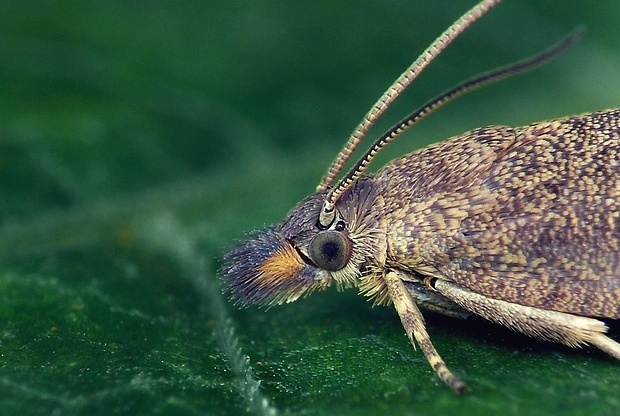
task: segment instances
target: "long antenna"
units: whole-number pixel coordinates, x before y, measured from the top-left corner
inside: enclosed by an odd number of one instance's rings
[[[347,142],[326,172],[316,190],[322,191],[328,188],[370,128],[389,106],[410,83],[422,72],[425,67],[468,27],[501,0],[484,0],[471,9],[455,22],[436,39],[397,79],[384,93],[372,107],[352,133]]]
[[[386,91],[373,106],[353,132],[344,147],[324,175],[320,183],[317,187],[317,191],[324,191],[329,187],[344,165],[370,128],[389,106],[410,83],[420,74],[425,67],[468,27],[483,15],[492,7],[498,4],[501,0],[483,0],[463,15],[438,37]],[[331,193],[324,202],[319,218],[318,225],[325,228],[329,227],[335,216],[335,202]]]
[[[570,46],[583,34],[583,28],[577,28],[558,43],[545,51],[526,59],[503,67],[498,68],[465,81],[434,98],[404,118],[378,138],[366,152],[330,192],[326,199],[334,204],[349,187],[354,182],[361,176],[376,154],[385,146],[432,112],[460,96],[473,90],[513,75],[527,71],[553,58]]]

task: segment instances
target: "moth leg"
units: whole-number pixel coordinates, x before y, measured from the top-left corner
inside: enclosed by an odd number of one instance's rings
[[[414,300],[397,271],[389,270],[384,275],[384,277],[390,298],[398,313],[401,321],[409,339],[414,348],[418,344],[422,350],[431,366],[442,381],[456,392],[461,393],[467,389],[467,385],[450,371],[443,360],[435,349],[425,328],[425,324],[424,319]]]
[[[573,347],[578,347],[588,344],[595,346],[614,357],[620,359],[620,344],[605,335],[607,327],[603,322],[596,319],[520,305],[500,300],[492,299],[476,293],[448,281],[438,279],[430,283],[438,292],[452,300],[460,306],[486,319],[535,338],[557,342]]]
[[[408,275],[400,270],[399,275],[414,300],[415,304],[424,310],[427,310],[447,316],[463,319],[465,319],[472,315],[471,312],[464,309],[451,300],[429,287],[423,282],[418,279],[405,280]]]

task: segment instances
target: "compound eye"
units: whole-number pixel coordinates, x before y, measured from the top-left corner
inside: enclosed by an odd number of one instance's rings
[[[309,255],[311,259],[319,268],[330,271],[336,271],[341,269],[348,263],[350,256],[350,242],[347,237],[340,232],[332,230],[327,230],[318,233],[311,241],[309,247]]]

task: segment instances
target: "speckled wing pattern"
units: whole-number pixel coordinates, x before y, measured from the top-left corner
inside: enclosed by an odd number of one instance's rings
[[[476,130],[405,156],[392,162],[379,171],[375,178],[382,186],[391,223],[388,238],[388,260],[392,265],[449,280],[487,297],[544,309],[595,317],[620,318],[620,110],[616,109],[538,123],[518,128],[490,127]]]

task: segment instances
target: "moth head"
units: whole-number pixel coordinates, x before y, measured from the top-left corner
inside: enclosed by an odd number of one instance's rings
[[[304,199],[277,225],[253,232],[235,248],[225,255],[222,275],[226,283],[226,289],[234,300],[242,304],[279,304],[292,301],[315,290],[327,288],[334,280],[341,286],[347,286],[354,282],[355,266],[351,264],[352,244],[346,222],[339,214],[328,228],[321,227],[317,220],[326,192],[319,192]]]

